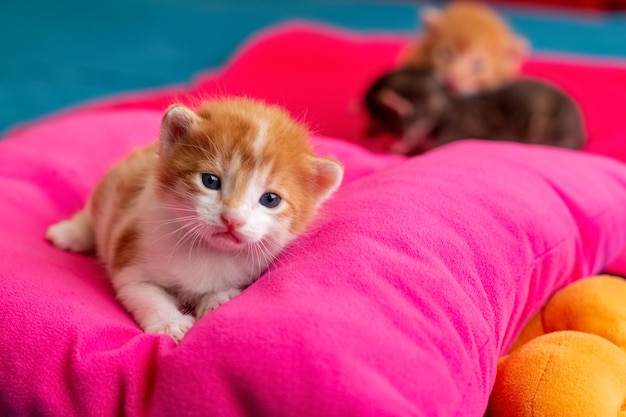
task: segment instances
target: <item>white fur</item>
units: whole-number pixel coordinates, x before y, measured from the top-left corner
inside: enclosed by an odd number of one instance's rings
[[[122,270],[114,276],[113,282],[117,292],[117,297],[133,316],[145,332],[149,333],[166,334],[172,337],[178,343],[196,320],[193,316],[185,315],[179,310],[177,298],[167,292],[165,288],[157,283],[150,270],[146,270],[143,265],[133,265]]]
[[[262,152],[264,148],[267,141],[267,136],[268,126],[267,122],[261,120],[257,120],[258,128],[258,133],[253,143],[253,148],[256,156],[260,158]]]
[[[89,220],[85,211],[80,211],[70,219],[62,221],[49,227],[46,233],[46,238],[54,243],[59,248],[76,252],[84,252],[92,250],[95,244],[95,237]]]

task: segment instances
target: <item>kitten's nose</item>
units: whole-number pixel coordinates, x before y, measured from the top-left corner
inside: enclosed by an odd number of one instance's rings
[[[245,222],[245,220],[240,217],[239,217],[233,213],[225,212],[223,212],[220,216],[224,224],[230,229],[235,229],[241,227]]]

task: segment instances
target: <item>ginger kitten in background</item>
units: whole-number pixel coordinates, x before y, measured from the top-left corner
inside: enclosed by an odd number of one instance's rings
[[[459,1],[452,3],[443,10],[431,7],[425,8],[421,16],[424,28],[421,40],[406,53],[403,64],[407,67],[415,67],[432,66],[441,77],[451,92],[462,95],[470,94],[499,87],[512,80],[517,76],[528,49],[527,40],[514,34],[504,19],[491,9],[482,3],[469,1]]]
[[[196,320],[234,297],[260,276],[283,249],[306,229],[322,202],[330,197],[340,184],[343,176],[343,167],[334,160],[315,156],[308,141],[308,131],[280,109],[247,99],[227,99],[206,103],[198,112],[178,104],[171,106],[163,117],[159,141],[151,146],[137,150],[109,170],[88,200],[85,207],[71,218],[51,226],[46,235],[57,247],[78,252],[96,250],[110,276],[118,298],[145,332],[167,334],[179,342]],[[181,313],[182,306],[192,307],[194,315]]]

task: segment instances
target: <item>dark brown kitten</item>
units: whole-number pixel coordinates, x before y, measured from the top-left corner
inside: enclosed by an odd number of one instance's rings
[[[374,135],[382,130],[403,137],[392,149],[397,153],[412,154],[461,139],[469,138],[549,145],[578,150],[584,145],[585,135],[581,113],[572,99],[555,87],[537,80],[523,79],[508,84],[496,90],[461,97],[448,94],[436,74],[428,68],[413,68],[394,71],[383,76],[374,83],[367,93],[365,100],[372,122],[369,134]]]

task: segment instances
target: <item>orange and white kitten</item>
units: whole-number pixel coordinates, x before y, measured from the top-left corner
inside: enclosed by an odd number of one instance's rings
[[[179,342],[197,319],[236,296],[261,275],[280,252],[306,229],[319,207],[339,186],[343,176],[343,167],[334,160],[315,156],[308,141],[308,131],[281,109],[248,99],[226,99],[206,103],[198,112],[178,104],[171,106],[163,116],[159,142],[135,151],[108,172],[90,197],[85,207],[71,218],[51,226],[46,237],[60,248],[80,252],[96,249],[110,276],[118,298],[145,332],[167,334]],[[192,307],[194,314],[183,314],[182,306]]]
[[[469,1],[458,1],[452,3],[442,10],[431,7],[425,8],[422,13],[424,29],[421,40],[406,53],[404,65],[410,67],[432,66],[441,77],[452,93],[466,95],[499,87],[514,79],[518,74],[522,63],[527,53],[528,45],[526,40],[512,32],[505,20],[494,11],[482,3]]]

